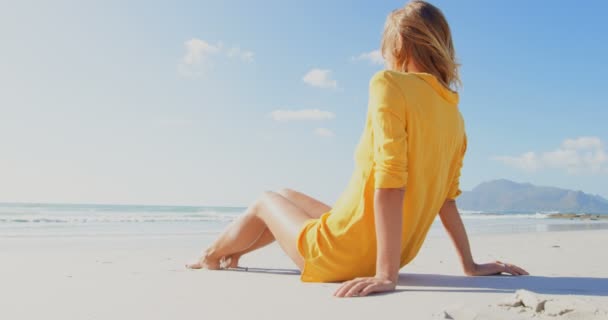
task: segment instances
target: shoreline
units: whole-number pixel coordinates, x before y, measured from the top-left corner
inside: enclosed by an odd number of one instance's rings
[[[19,238],[38,238],[42,239],[65,238],[75,239],[80,238],[102,238],[106,239],[116,237],[127,238],[178,238],[216,236],[226,227],[206,228],[204,224],[197,225],[193,224],[181,228],[174,226],[170,227],[160,224],[142,224],[132,225],[119,225],[98,226],[93,229],[85,228],[78,226],[73,227],[51,228],[36,226],[0,226],[0,239]],[[485,221],[474,221],[463,219],[467,232],[470,236],[475,235],[501,234],[512,235],[535,233],[544,233],[595,230],[608,230],[608,220],[575,219],[555,218],[546,218],[544,219],[505,219]],[[436,237],[443,234],[444,230],[438,218],[431,226],[427,237]]]
[[[185,222],[161,222],[113,223],[40,223],[36,222],[24,223],[0,223],[0,239],[17,238],[38,238],[42,239],[65,238],[98,238],[109,239],[115,237],[128,238],[165,238],[178,237],[178,238],[215,236],[221,232],[229,222],[224,220],[211,223],[205,221]],[[492,215],[488,219],[480,217],[474,218],[464,216],[463,221],[469,235],[500,234],[513,235],[533,233],[594,230],[608,230],[608,219],[602,218],[596,219],[587,215],[579,215],[574,217],[557,215],[553,217],[530,217],[502,216],[498,218]],[[436,237],[445,234],[438,215],[428,233],[427,237]]]
[[[548,215],[548,218],[558,219],[583,220],[604,220],[608,221],[608,214],[598,214],[576,213],[554,213]]]

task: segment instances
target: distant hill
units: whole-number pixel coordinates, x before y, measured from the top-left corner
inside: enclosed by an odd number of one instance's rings
[[[583,192],[563,189],[553,187],[537,186],[527,183],[519,183],[508,180],[502,179],[481,183],[471,191],[464,191],[457,199],[458,207],[464,210],[471,210],[487,212],[524,212],[557,211],[561,213],[603,213],[608,214],[608,200],[598,195],[591,195]]]

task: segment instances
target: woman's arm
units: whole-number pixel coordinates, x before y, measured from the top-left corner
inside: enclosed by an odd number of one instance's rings
[[[476,264],[473,260],[467,234],[456,205],[455,199],[447,199],[443,205],[439,214],[442,222],[455,247],[460,258],[461,264],[465,274],[471,276],[479,276],[499,274],[504,272],[514,275],[528,275],[528,272],[518,266],[499,261],[483,264]]]
[[[398,279],[398,273],[400,268],[402,225],[402,213],[404,193],[404,189],[392,188],[390,189],[376,189],[375,194],[375,224],[377,243],[376,278],[389,280],[395,284]]]
[[[439,214],[443,225],[454,245],[460,258],[461,264],[465,274],[472,275],[475,268],[475,264],[473,260],[471,252],[467,234],[459,213],[454,199],[447,199],[444,203],[440,210]]]
[[[375,225],[377,244],[376,275],[372,277],[357,278],[343,283],[336,291],[334,295],[340,297],[363,296],[373,292],[380,292],[391,291],[395,289],[398,278],[398,273],[400,268],[401,250],[402,222],[402,212],[404,196],[404,188],[376,188],[374,196],[374,205]]]

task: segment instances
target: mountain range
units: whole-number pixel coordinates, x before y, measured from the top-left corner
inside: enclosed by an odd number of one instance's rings
[[[544,186],[538,186],[527,183],[520,183],[504,179],[483,182],[470,191],[464,191],[457,199],[458,208],[465,210],[489,212],[547,212],[556,211],[562,213],[591,213],[608,214],[608,200],[598,195],[591,195],[584,192]]]

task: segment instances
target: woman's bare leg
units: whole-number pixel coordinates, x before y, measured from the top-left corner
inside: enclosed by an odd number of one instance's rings
[[[281,247],[301,270],[303,264],[303,260],[296,248],[296,242],[298,234],[305,222],[311,218],[307,213],[282,195],[274,192],[266,192],[247,209],[246,213],[233,222],[205,252],[199,263],[189,265],[190,268],[203,268],[216,269],[220,268],[220,260],[224,257],[229,257],[236,253],[243,252],[258,240],[267,227]]]
[[[330,206],[318,200],[303,193],[288,188],[284,188],[277,192],[302,209],[312,218],[319,218],[324,213],[330,210]],[[241,256],[248,253],[268,245],[276,240],[268,228],[266,228],[256,241],[249,247],[243,251],[235,253],[228,257],[229,261],[228,267],[233,268],[238,267],[238,262]]]
[[[286,198],[302,209],[312,218],[318,218],[324,213],[330,210],[331,208],[330,206],[312,197],[300,192],[288,188],[284,188],[277,192]]]
[[[319,218],[324,213],[330,210],[332,208],[324,203],[303,193],[287,188],[283,188],[278,193],[285,197],[307,213],[310,218]],[[248,253],[263,247],[275,241],[275,238],[266,226],[259,236],[249,247],[242,251],[224,257],[228,263],[227,267],[233,268],[238,266],[238,262],[241,256]],[[206,266],[198,264],[193,264],[188,267],[195,268],[201,268]]]

